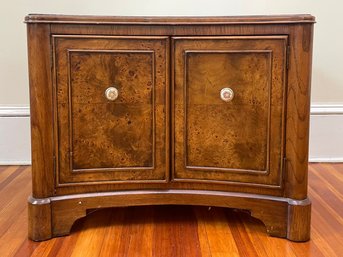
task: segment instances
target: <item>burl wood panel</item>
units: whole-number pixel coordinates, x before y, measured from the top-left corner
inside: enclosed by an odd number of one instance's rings
[[[283,150],[283,100],[285,92],[285,74],[286,62],[285,54],[287,42],[287,36],[276,36],[272,37],[238,37],[178,38],[174,38],[175,63],[174,67],[175,121],[175,178],[239,181],[268,184],[279,186],[282,168]],[[224,102],[220,97],[220,89],[230,87],[235,93],[234,99],[230,102]]]
[[[168,41],[165,37],[145,38],[139,38],[63,36],[53,36],[55,57],[57,112],[57,135],[59,159],[58,178],[58,183],[124,180],[162,180],[166,179],[166,118],[166,91],[168,87],[168,83],[166,74],[168,62],[166,56]],[[109,101],[105,96],[105,92],[108,87],[115,87],[119,92],[118,98],[114,101]]]
[[[148,53],[116,52],[96,52],[87,51],[83,52],[70,52],[70,78],[72,135],[72,153],[73,171],[83,169],[137,167],[153,168],[154,164],[154,114],[153,110],[154,102],[154,59],[153,52]],[[106,98],[104,93],[109,86],[113,86],[119,90],[119,97],[114,101],[110,101]]]
[[[209,168],[229,168],[234,170],[241,169],[262,172],[266,172],[268,161],[269,103],[271,63],[271,52],[244,51],[238,52],[224,52],[218,53],[214,51],[204,52],[199,52],[186,51],[186,62],[185,102],[186,136],[186,168],[204,167]],[[234,99],[230,102],[225,102],[219,98],[219,93],[223,87],[230,87],[235,93]],[[245,119],[241,119],[244,112]]]

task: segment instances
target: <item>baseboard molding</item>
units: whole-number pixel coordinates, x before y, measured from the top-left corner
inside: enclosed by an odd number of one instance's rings
[[[343,128],[343,104],[312,104],[311,109],[310,146],[309,162],[343,162],[343,138],[342,134]],[[31,162],[30,137],[30,116],[29,107],[21,106],[0,106],[0,165],[29,165]]]
[[[5,166],[8,165],[8,166],[11,165],[31,165],[31,160],[27,160],[23,159],[25,160],[0,160],[0,166],[5,165]]]
[[[311,107],[311,116],[326,115],[343,115],[343,104],[312,104]]]
[[[0,165],[27,165],[31,164],[30,134],[30,116],[29,107],[21,106],[0,106]]]
[[[309,162],[343,162],[343,133],[342,135],[343,127],[343,104],[312,104],[311,109],[310,143]]]
[[[339,163],[343,162],[343,158],[310,158],[309,161],[311,163]]]
[[[0,106],[0,118],[3,117],[29,117],[30,115],[30,110],[28,106]]]

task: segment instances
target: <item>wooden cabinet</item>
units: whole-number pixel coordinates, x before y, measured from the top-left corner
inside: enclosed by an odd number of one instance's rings
[[[310,202],[307,196],[307,168],[312,38],[314,17],[309,15],[234,17],[115,17],[40,15],[27,15],[31,111],[33,193],[29,200],[29,237],[35,241],[68,234],[74,221],[86,215],[88,209],[137,205],[182,204],[218,206],[250,210],[252,216],[263,221],[270,235],[301,241],[309,240],[310,224]]]

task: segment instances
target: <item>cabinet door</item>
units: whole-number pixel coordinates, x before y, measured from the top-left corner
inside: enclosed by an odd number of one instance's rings
[[[128,182],[145,180],[164,182],[168,173],[166,165],[168,157],[166,146],[168,138],[166,134],[166,97],[169,83],[167,75],[168,63],[169,40],[165,37],[122,37],[100,36],[80,36],[56,35],[52,37],[54,58],[55,84],[56,156],[57,160],[56,167],[57,171],[56,180],[57,186],[73,183],[93,183]]]
[[[271,187],[280,187],[282,175],[284,136],[284,118],[287,36],[246,36],[224,37],[180,37],[174,38],[172,47],[174,60],[173,69],[173,122],[174,126],[173,135],[173,179],[177,180],[241,184],[253,184]]]

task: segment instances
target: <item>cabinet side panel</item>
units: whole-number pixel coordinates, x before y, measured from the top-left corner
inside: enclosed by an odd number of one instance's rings
[[[310,95],[312,56],[312,48],[313,26],[312,24],[304,25],[296,25],[290,35],[289,69],[288,78],[287,101],[286,143],[286,150],[287,166],[285,185],[285,196],[294,199],[305,199],[307,195],[308,151],[309,139]]]
[[[53,171],[54,167],[53,158],[53,118],[52,95],[50,61],[50,41],[49,37],[50,31],[50,25],[30,24],[27,26],[28,44],[29,75],[30,93],[31,132],[32,170],[32,175],[33,197],[40,198],[51,196],[53,191]]]

